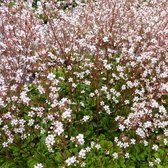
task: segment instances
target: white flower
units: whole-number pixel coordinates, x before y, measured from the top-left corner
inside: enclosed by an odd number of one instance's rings
[[[155,102],[157,101],[152,99],[151,102],[151,107],[156,108],[160,107],[159,106],[158,102]]]
[[[86,150],[82,149],[81,149],[79,153],[79,157],[81,158],[85,158],[86,156]]]
[[[12,126],[16,126],[18,124],[18,120],[17,119],[13,119],[12,121],[11,119],[11,124]]]
[[[113,79],[110,79],[109,83],[110,82],[111,85],[114,81]]]
[[[111,153],[108,151],[106,151],[105,154],[108,155]]]
[[[126,85],[122,85],[121,90],[125,90],[126,89]]]
[[[75,137],[71,137],[70,139],[73,143],[75,141]]]
[[[28,116],[31,117],[32,117],[36,114],[32,111],[30,111],[29,113],[28,111]]]
[[[93,140],[91,143],[91,147],[92,149],[95,145],[95,142]]]
[[[38,88],[37,88],[40,94],[44,94],[45,92],[44,88],[40,85],[39,84]]]
[[[129,158],[129,153],[126,153],[125,156],[125,158]]]
[[[72,83],[72,87],[75,88],[78,86],[74,83]]]
[[[33,126],[34,122],[34,119],[30,119],[28,123],[29,126]]]
[[[102,91],[106,92],[107,90],[107,86],[102,86],[101,91]]]
[[[68,82],[73,82],[73,78],[70,77],[68,80]]]
[[[96,144],[95,147],[96,149],[100,149],[101,148],[100,144]]]
[[[78,136],[76,136],[76,138],[79,144],[83,145],[85,141],[84,140],[84,135],[82,134],[78,134]]]
[[[109,70],[112,68],[111,64],[106,64],[105,67],[108,71]]]
[[[164,130],[164,135],[167,136],[168,136],[168,129]]]
[[[23,102],[24,103],[28,105],[28,104],[30,100],[29,96],[28,98],[27,96],[27,92],[26,91],[22,91],[20,94],[20,98]]]
[[[107,114],[111,114],[110,109],[108,105],[104,105],[104,107],[103,107]]]
[[[67,165],[68,166],[69,166],[75,163],[76,162],[76,158],[77,157],[74,156],[70,157],[65,161]]]
[[[148,121],[144,123],[144,128],[150,128],[152,125],[151,121]]]
[[[43,165],[40,163],[39,163],[35,165],[34,168],[43,168]]]
[[[6,125],[5,124],[2,128],[2,130],[7,131],[9,127]]]
[[[2,145],[4,148],[7,147],[8,147],[8,142],[3,142]]]
[[[2,98],[0,98],[0,106],[4,106],[4,100],[3,102]]]
[[[118,157],[118,153],[114,152],[112,155],[114,158],[115,159],[119,158]]]
[[[11,137],[9,137],[8,142],[9,143],[13,143],[14,139]]]
[[[108,42],[109,40],[107,36],[104,36],[103,38],[103,42]]]
[[[91,151],[91,148],[90,147],[86,147],[86,151],[89,152]]]
[[[118,141],[118,137],[115,137],[114,139],[114,143],[115,141],[117,144]]]
[[[55,75],[53,73],[49,73],[47,77],[48,79],[52,81],[53,79],[54,81]]]
[[[85,107],[85,104],[82,102],[80,102],[80,105],[83,107]]]
[[[161,162],[160,158],[156,158],[155,162],[158,164]]]
[[[0,125],[1,125],[3,121],[2,120],[0,117]]]
[[[101,106],[104,106],[105,103],[102,101],[100,103]]]
[[[55,142],[55,136],[51,134],[52,135],[48,135],[45,140],[45,143],[48,149],[51,150],[51,149]]]
[[[167,145],[168,144],[168,140],[166,139],[164,139],[164,144]]]
[[[145,137],[145,133],[142,128],[138,128],[136,131],[136,134],[142,137],[143,139]]]
[[[122,131],[124,131],[125,127],[124,125],[120,124],[119,125],[119,129]]]
[[[61,122],[57,121],[56,122],[55,124],[56,128],[54,131],[56,133],[59,135],[60,135],[64,132],[63,125]]]
[[[123,148],[125,148],[129,147],[129,146],[128,142],[124,142],[123,144]]]
[[[72,110],[68,108],[69,109],[67,109],[63,112],[62,117],[63,119],[70,118],[71,118],[71,116]]]
[[[131,144],[135,144],[136,140],[135,139],[131,139]]]
[[[82,120],[85,122],[89,120],[90,118],[91,117],[87,115],[85,116],[84,116]]]
[[[86,165],[86,163],[84,161],[81,165],[81,167],[85,167]]]
[[[86,80],[85,79],[85,84],[88,85],[92,84],[91,83],[90,81]]]
[[[144,146],[148,146],[148,143],[145,139],[144,142]]]
[[[157,146],[159,145],[153,145],[152,148],[153,150],[157,151],[159,147]]]
[[[152,167],[154,166],[153,162],[149,162],[149,166]]]
[[[90,93],[90,97],[94,97],[95,94],[94,93]]]
[[[72,66],[68,65],[67,68],[69,70],[73,69],[72,68]]]

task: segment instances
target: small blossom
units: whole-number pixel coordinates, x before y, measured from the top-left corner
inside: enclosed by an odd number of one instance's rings
[[[71,109],[67,109],[63,112],[62,117],[64,119],[71,118],[72,109],[71,111]]]
[[[159,145],[153,145],[152,148],[153,150],[157,151],[159,147],[157,146]]]
[[[86,156],[86,150],[82,149],[81,149],[79,153],[79,157],[81,158],[85,158]]]
[[[118,153],[114,152],[112,155],[114,159],[118,159]]]
[[[49,135],[46,137],[45,142],[49,150],[50,151],[51,151],[53,144],[54,146],[55,140],[55,136],[51,134],[52,135]]]
[[[154,163],[153,162],[149,162],[149,167],[153,167],[154,165]]]
[[[164,144],[167,145],[168,144],[168,140],[166,139],[164,139]]]
[[[35,165],[34,168],[43,168],[43,167],[42,163],[39,163]]]
[[[156,158],[155,162],[158,164],[161,162],[160,158]]]
[[[85,122],[87,122],[90,118],[91,117],[87,115],[85,116],[84,116],[82,120]]]
[[[144,146],[148,146],[148,143],[145,139],[144,142]]]
[[[109,40],[107,36],[104,36],[103,38],[103,42],[108,42]]]
[[[84,135],[82,134],[78,134],[78,136],[76,136],[76,138],[79,144],[83,145],[85,141],[84,140]]]
[[[55,76],[53,73],[49,73],[47,77],[50,81],[54,80]]]
[[[126,153],[125,156],[125,158],[129,158],[129,153]]]
[[[84,161],[81,165],[81,167],[85,167],[86,165],[86,163]]]
[[[3,142],[2,145],[4,148],[7,147],[8,147],[8,142]]]
[[[65,161],[67,165],[68,166],[72,165],[77,161],[75,156],[71,156],[73,157],[70,157]]]
[[[95,147],[95,148],[99,150],[101,148],[100,144],[96,144]]]

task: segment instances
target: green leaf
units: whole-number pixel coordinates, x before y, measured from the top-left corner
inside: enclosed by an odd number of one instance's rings
[[[10,162],[4,162],[0,167],[1,168],[17,168],[17,166]]]
[[[34,168],[34,164],[35,166],[38,162],[35,160],[31,158],[27,161],[27,164],[28,168]]]
[[[63,158],[60,152],[57,152],[55,155],[55,161],[59,163],[63,162]]]
[[[121,167],[122,168],[126,168],[125,161],[123,157],[120,157],[119,160],[119,164]]]
[[[110,150],[113,146],[113,143],[110,141],[105,140],[101,140],[100,143],[100,144],[102,148]]]
[[[161,165],[157,165],[157,168],[167,168]]]

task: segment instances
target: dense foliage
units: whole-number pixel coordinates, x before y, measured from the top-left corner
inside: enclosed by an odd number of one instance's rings
[[[54,168],[73,167],[102,168],[146,168],[151,167],[168,168],[168,45],[168,5],[167,0],[149,0],[145,1],[127,0],[99,0],[95,2],[91,1],[75,1],[73,8],[67,8],[54,0],[28,1],[17,0],[12,2],[7,0],[0,5],[0,168]]]

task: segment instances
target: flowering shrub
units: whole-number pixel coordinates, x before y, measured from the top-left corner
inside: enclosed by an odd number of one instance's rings
[[[64,11],[60,8],[60,4],[53,0],[49,1],[42,0],[37,2],[37,7],[32,6],[33,1],[17,1],[13,2],[7,1],[0,6],[0,128],[0,164],[2,168],[28,167],[32,168],[79,167],[111,167],[115,168],[154,167],[163,168],[168,166],[168,89],[168,5],[167,0],[144,1],[114,0],[104,0],[84,3],[79,1],[77,6]]]

